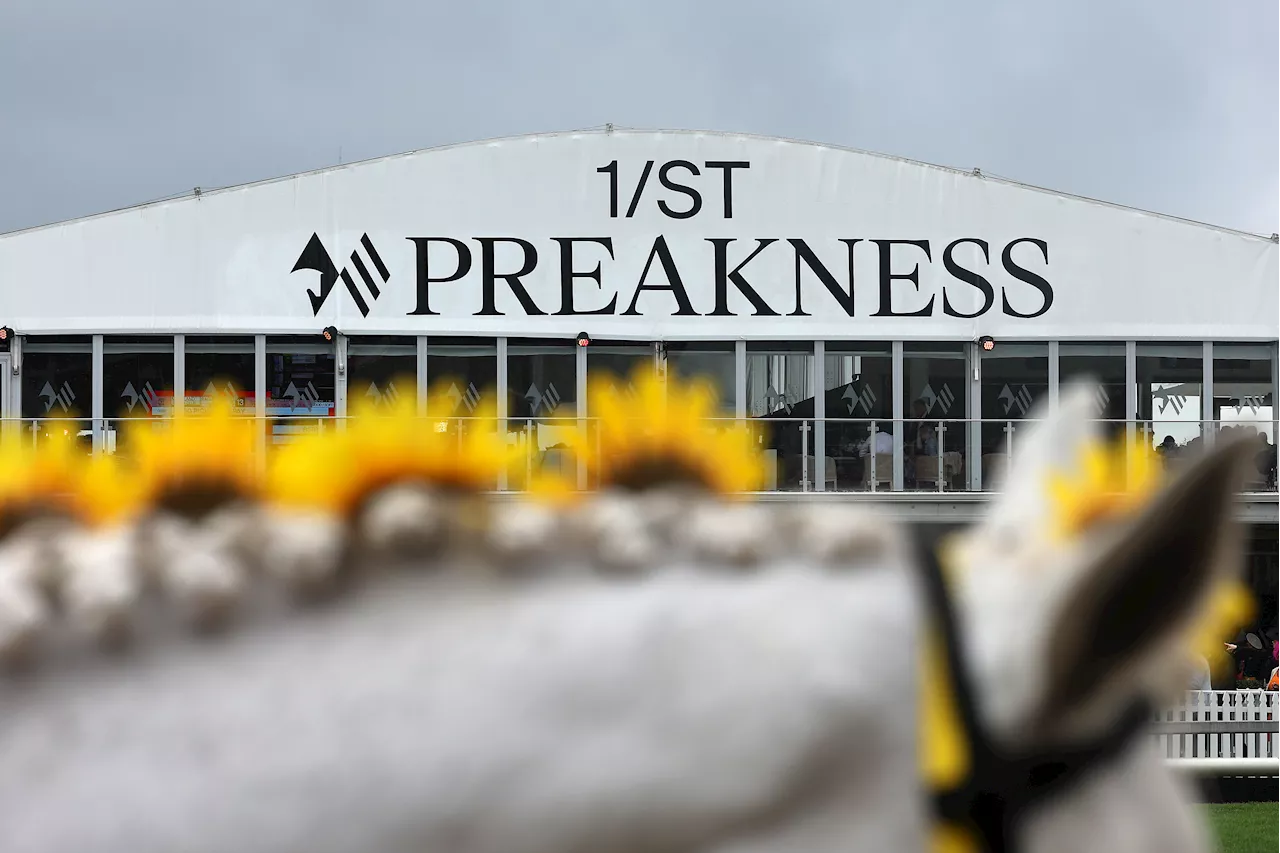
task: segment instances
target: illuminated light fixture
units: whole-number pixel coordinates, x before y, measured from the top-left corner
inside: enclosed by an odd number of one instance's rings
[[[984,351],[990,351],[994,349],[995,343],[994,339],[990,336],[981,336],[978,342]]]
[[[335,326],[328,326],[323,330],[322,334],[325,340],[329,342],[335,341],[340,333]]]
[[[12,340],[15,334],[13,328],[6,326],[0,326],[0,343],[6,343]]]
[[[576,337],[576,344],[580,347],[586,347],[590,345],[591,341],[589,335],[585,332],[580,332]]]

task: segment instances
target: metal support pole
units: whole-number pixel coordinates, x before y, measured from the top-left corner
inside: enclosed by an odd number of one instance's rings
[[[810,429],[809,422],[807,419],[800,423],[799,427],[801,432],[802,442],[802,452],[801,456],[802,468],[801,489],[805,492],[809,491],[809,470],[808,466],[809,452],[809,433]]]
[[[1059,360],[1060,346],[1058,341],[1049,341],[1048,346],[1048,385],[1049,397],[1048,404],[1050,413],[1054,413],[1058,410],[1060,395],[1060,369]]]
[[[903,441],[904,427],[904,374],[903,369],[904,351],[903,342],[898,340],[891,343],[892,371],[892,426],[893,456],[891,480],[891,491],[900,491],[904,490],[904,445]],[[878,473],[874,469],[873,462],[873,483],[878,477]],[[874,447],[874,427],[872,437]]]
[[[936,488],[940,492],[944,490],[945,475],[944,462],[945,457],[944,450],[944,441],[945,427],[942,421],[939,421],[936,428],[937,432],[937,439],[936,443],[937,455]],[[919,426],[922,429],[926,428],[923,423]]]
[[[266,421],[267,382],[266,363],[266,335],[254,335],[254,420],[257,431],[257,442],[258,462],[261,469],[265,471],[266,461],[267,438],[270,427]]]
[[[982,351],[976,344],[970,343],[966,349],[966,388],[969,416],[966,420],[967,469],[969,473],[969,489],[979,491],[983,489],[982,452],[982,432],[984,425],[981,419],[982,415],[981,381],[982,371]]]
[[[345,428],[345,420],[348,414],[348,372],[347,368],[348,352],[348,337],[339,333],[333,343],[334,349],[335,390],[334,411],[335,417],[339,419],[339,428]]]
[[[524,441],[525,449],[525,479],[524,488],[527,492],[532,482],[533,468],[534,438],[534,423],[532,419],[525,419]]]
[[[1214,361],[1212,341],[1203,341],[1202,346],[1201,432],[1206,448],[1212,448],[1216,442],[1216,427],[1213,410],[1214,402],[1214,378],[1213,371]]]
[[[1272,389],[1271,400],[1272,420],[1270,441],[1273,446],[1280,444],[1280,344],[1271,344],[1271,367],[1270,372]]]
[[[104,346],[103,335],[96,334],[91,337],[91,389],[92,447],[95,454],[104,452],[105,425],[103,421],[104,415],[103,367],[104,357]]]
[[[14,416],[21,418],[22,410],[22,378],[24,339],[22,335],[16,335],[10,344],[10,394],[9,405]]]
[[[575,365],[576,399],[577,430],[579,436],[580,446],[585,446],[588,426],[587,391],[588,347],[577,346],[575,354],[576,358]],[[586,490],[588,486],[588,476],[586,460],[578,453],[576,478],[578,490]]]
[[[1126,438],[1131,444],[1136,438],[1136,424],[1138,413],[1138,393],[1136,359],[1136,341],[1125,341],[1126,399]]]
[[[185,408],[186,385],[185,368],[185,334],[175,334],[173,343],[174,355],[172,399],[171,404],[172,414],[182,414]]]
[[[507,441],[508,387],[507,338],[499,337],[496,341],[496,391],[497,395],[496,406],[496,425],[498,432],[498,438],[502,441]],[[497,487],[500,492],[508,489],[508,478],[506,469],[499,470]]]
[[[878,475],[876,439],[878,432],[877,421],[871,420],[869,430],[869,450],[868,461],[870,473],[869,479],[870,483],[870,489],[873,493],[878,490]]]
[[[427,413],[427,402],[429,393],[428,336],[423,335],[416,338],[415,342],[416,364],[416,388],[417,410],[419,417],[425,417]]]
[[[734,389],[735,397],[735,418],[739,421],[745,420],[746,416],[747,390],[747,349],[745,340],[736,340],[734,349],[735,369]]]
[[[825,341],[814,341],[811,375],[812,375],[815,425],[814,436],[815,479],[817,491],[825,491],[826,453],[826,443],[825,428],[826,424],[825,395]]]

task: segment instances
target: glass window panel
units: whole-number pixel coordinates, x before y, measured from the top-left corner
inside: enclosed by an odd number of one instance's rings
[[[508,441],[521,448],[524,465],[516,467],[508,476],[508,487],[514,490],[525,489],[530,474],[551,467],[572,481],[576,479],[576,466],[571,466],[570,445],[577,427],[576,374],[577,346],[574,341],[556,341],[527,345],[508,345],[507,373],[508,417],[506,426]]]
[[[135,353],[107,353],[103,357],[103,384],[104,414],[110,419],[137,419],[163,416],[171,411],[174,362],[173,352]]]
[[[889,345],[876,343],[828,342],[825,347],[824,372],[826,424],[824,473],[833,476],[836,490],[869,490],[872,480],[872,451],[876,457],[875,468],[884,469],[887,464],[878,460],[885,445],[877,445],[871,439],[873,424],[891,423],[893,394],[892,361]]]
[[[748,417],[758,420],[761,448],[766,457],[766,490],[812,490],[819,475],[819,464],[814,432],[815,398],[813,391],[813,342],[759,342],[747,342],[746,367],[746,407]],[[836,482],[833,460],[829,465],[823,463],[823,474],[828,474],[826,487],[835,488]]]
[[[1136,347],[1136,380],[1139,430],[1152,444],[1172,453],[1189,448],[1196,449],[1202,444],[1201,434],[1203,363],[1201,346],[1138,343]]]
[[[1267,348],[1254,345],[1215,344],[1213,351],[1213,417],[1221,430],[1246,433],[1259,444],[1254,464],[1245,486],[1247,490],[1276,489],[1276,465],[1274,381],[1271,356]]]
[[[432,394],[428,407],[429,420],[426,427],[457,437],[460,447],[469,429],[489,429],[493,425],[475,420],[477,410],[483,405],[492,405],[496,399],[497,363],[497,348],[495,339],[430,337],[428,341],[427,356],[427,373]]]
[[[104,446],[108,451],[121,452],[127,450],[128,434],[138,421],[162,417],[172,412],[174,359],[171,343],[169,352],[103,352],[103,388],[104,414],[107,418]]]
[[[1030,426],[1022,422],[1037,414],[1039,405],[1048,396],[1048,344],[1015,344],[998,343],[993,351],[981,351],[981,406],[980,445],[982,456],[982,485],[984,490],[995,489],[1008,465],[1011,452],[1015,452],[1018,433]]]
[[[406,399],[416,400],[417,390],[417,355],[412,350],[406,355],[395,351],[385,354],[368,354],[352,353],[349,347],[347,358],[348,392],[348,412],[357,411],[366,406],[372,405],[376,409],[383,409],[401,403]]]
[[[538,420],[549,421],[566,418],[576,418],[577,412],[576,391],[577,387],[576,374],[577,345],[572,341],[535,346],[508,346],[507,373],[508,417],[513,420]]]
[[[21,417],[28,421],[26,428],[37,442],[48,436],[49,420],[70,421],[86,453],[92,449],[92,423],[88,419],[91,413],[92,395],[91,352],[66,352],[46,351],[28,346],[24,350],[22,370]]]
[[[1214,419],[1226,425],[1250,427],[1272,439],[1274,380],[1270,355],[1259,353],[1257,347],[1246,346],[1234,347],[1229,344],[1215,344],[1213,370],[1214,399],[1213,403]]]
[[[1125,389],[1126,385],[1126,364],[1124,344],[1062,344],[1059,349],[1059,382],[1062,387],[1074,380],[1087,380],[1095,383],[1099,386],[1095,396],[1094,416],[1105,421],[1104,433],[1113,438],[1125,429],[1126,411]]]
[[[654,365],[654,346],[647,342],[620,342],[598,343],[593,342],[587,349],[587,379],[589,388],[598,380],[613,382],[621,391],[621,383],[627,382],[637,369],[650,368]]]
[[[254,362],[254,342],[252,337],[236,336],[189,336],[184,343],[185,393],[184,405],[189,410],[198,412],[220,397],[229,398],[240,412],[251,416],[254,411],[255,377]]]
[[[634,397],[636,391],[629,381],[636,370],[642,368],[651,369],[655,363],[655,346],[649,342],[610,341],[606,343],[593,342],[587,349],[587,384],[589,389],[598,384],[613,387],[615,391],[627,397]],[[585,409],[587,417],[587,439],[594,442],[598,434],[596,422],[591,417],[593,413],[587,400]],[[593,489],[599,487],[592,471],[587,487]]]
[[[686,381],[697,379],[707,383],[716,395],[718,407],[730,417],[736,412],[735,349],[733,342],[665,342],[665,359],[667,371],[671,377]]]
[[[333,416],[335,407],[334,354],[330,353],[291,353],[267,352],[266,357],[266,410],[270,425],[270,439],[273,444],[288,443],[294,436],[319,430],[322,426],[322,420]]]
[[[492,399],[497,381],[497,348],[494,339],[457,339],[450,341],[438,338],[430,338],[427,350],[427,370],[432,392],[440,391],[446,411],[430,411],[432,415],[463,417],[472,415],[484,399]]]
[[[936,490],[941,486],[944,490],[962,490],[967,487],[969,422],[968,393],[968,364],[963,345],[943,342],[909,342],[904,348],[903,366],[904,432],[904,486],[921,489]],[[877,460],[877,488],[888,488],[889,473],[885,465]],[[877,424],[878,432],[886,429]]]
[[[813,344],[797,347],[786,343],[754,342],[747,343],[746,383],[747,417],[760,417],[781,413],[789,414],[803,403],[813,416],[813,373],[812,368]]]
[[[1038,406],[1048,397],[1048,345],[1017,344],[1013,345],[998,345],[993,351],[981,353],[981,400],[983,420],[996,422],[1025,420],[1035,414]],[[990,443],[984,435],[984,449]]]

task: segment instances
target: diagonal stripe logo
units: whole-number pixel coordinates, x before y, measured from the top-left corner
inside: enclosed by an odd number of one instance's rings
[[[55,404],[59,405],[63,412],[69,411],[76,397],[68,382],[64,381],[56,390],[50,382],[46,382],[38,394],[45,402],[45,412],[49,413]]]
[[[452,410],[454,414],[464,407],[469,414],[474,411],[480,402],[481,396],[474,383],[469,383],[464,390],[460,390],[456,384],[451,384],[444,396],[452,402]]]
[[[313,234],[291,271],[310,270],[320,273],[320,288],[318,293],[311,289],[307,291],[313,311],[313,315],[317,315],[340,279],[360,313],[367,317],[370,310],[369,301],[376,301],[382,293],[377,278],[384,287],[389,281],[391,274],[366,233],[361,236],[358,247],[350,253],[350,267],[338,269],[317,233]],[[357,282],[357,277],[363,285],[363,290]],[[366,302],[365,293],[370,297]]]
[[[1096,413],[1100,416],[1105,415],[1110,402],[1110,398],[1109,394],[1104,386],[1098,385],[1095,392],[1095,401]]]
[[[1266,396],[1250,395],[1245,396],[1240,399],[1238,408],[1249,408],[1252,415],[1258,415],[1260,407],[1269,405]]]
[[[931,414],[936,406],[945,416],[955,401],[955,395],[946,383],[940,385],[940,391],[935,392],[930,384],[926,384],[918,399],[925,403],[925,415]]]
[[[142,403],[147,414],[151,415],[154,409],[162,404],[159,394],[154,390],[149,381],[143,383],[142,391],[138,391],[131,382],[127,382],[120,396],[125,402],[127,413],[131,416],[137,403]]]
[[[380,389],[375,381],[371,381],[365,393],[365,397],[371,399],[375,405],[393,405],[399,399],[400,393],[393,381],[388,381],[385,387]]]
[[[847,403],[847,408],[850,415],[854,414],[857,409],[861,408],[865,414],[870,414],[871,410],[877,399],[869,384],[864,384],[862,391],[858,393],[854,384],[850,384],[841,398]]]
[[[948,412],[955,401],[955,396],[948,384],[943,384],[937,396],[939,402],[944,413]]]
[[[1008,416],[1016,406],[1019,416],[1026,416],[1035,401],[1031,392],[1024,384],[1016,390],[1006,384],[1001,390],[997,398],[1003,406],[1003,411]]]

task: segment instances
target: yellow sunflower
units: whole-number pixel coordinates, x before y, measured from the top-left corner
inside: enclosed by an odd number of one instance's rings
[[[426,423],[420,420],[415,421],[415,433],[426,432],[428,439],[417,442],[422,463],[432,472],[430,479],[438,484],[463,490],[480,490],[496,488],[500,471],[509,471],[517,458],[518,448],[508,443],[505,428],[498,422],[494,394],[485,394],[478,405],[465,416],[443,416],[443,413],[452,411],[454,404],[442,381],[428,393]]]
[[[128,428],[128,438],[143,498],[153,505],[165,507],[181,513],[198,515],[230,500],[254,498],[261,490],[258,454],[258,426],[253,419],[237,415],[229,400],[219,399],[200,414],[182,413],[169,418],[132,422]]]
[[[491,405],[482,405],[472,418],[418,417],[415,400],[402,398],[389,407],[378,409],[369,404],[360,405],[344,429],[332,429],[321,435],[306,436],[274,453],[268,483],[270,498],[283,505],[313,508],[349,516],[355,512],[370,493],[398,481],[418,481],[453,491],[475,492],[496,488],[499,473],[510,461],[511,451],[499,434]]]
[[[1048,484],[1053,511],[1053,534],[1059,539],[1069,539],[1097,524],[1131,515],[1146,505],[1161,486],[1162,470],[1160,459],[1146,442],[1130,442],[1122,438],[1110,446],[1100,442],[1089,443],[1082,451],[1079,466],[1074,475],[1053,474]]]
[[[588,389],[588,410],[593,414],[593,429],[572,438],[574,453],[584,460],[590,474],[601,486],[640,490],[664,484],[690,484],[727,495],[760,489],[764,479],[764,459],[751,432],[737,424],[724,429],[711,422],[716,399],[705,384],[664,381],[653,368],[641,368],[629,380],[635,394],[626,396],[609,381],[594,381]]]
[[[1238,631],[1250,624],[1256,612],[1256,605],[1252,594],[1245,585],[1236,580],[1219,582],[1202,607],[1187,636],[1188,645],[1190,650],[1203,656],[1212,663],[1220,663],[1225,654],[1224,642],[1234,637]]]
[[[349,449],[346,433],[336,426],[322,431],[297,436],[291,443],[275,448],[270,457],[266,485],[266,498],[280,506],[313,509],[339,514],[345,512],[348,499],[357,472],[354,455]]]
[[[71,500],[76,516],[84,525],[97,526],[125,522],[143,510],[145,497],[143,481],[114,454],[99,454],[88,458],[76,467]]]
[[[1060,540],[1075,536],[1097,524],[1135,514],[1152,498],[1163,484],[1161,459],[1146,442],[1131,443],[1121,440],[1110,447],[1093,443],[1084,449],[1079,472],[1074,477],[1054,476],[1049,483],[1050,495],[1055,506],[1053,532]],[[1252,619],[1255,607],[1252,595],[1242,583],[1233,581],[1218,581],[1203,604],[1185,637],[1187,648],[1213,662],[1224,655],[1223,642]]]
[[[6,441],[0,441],[0,521],[0,537],[34,515],[47,512],[70,512],[76,466],[85,458],[78,453],[75,425],[49,422],[45,426],[43,437],[33,444],[26,436],[15,436]]]

